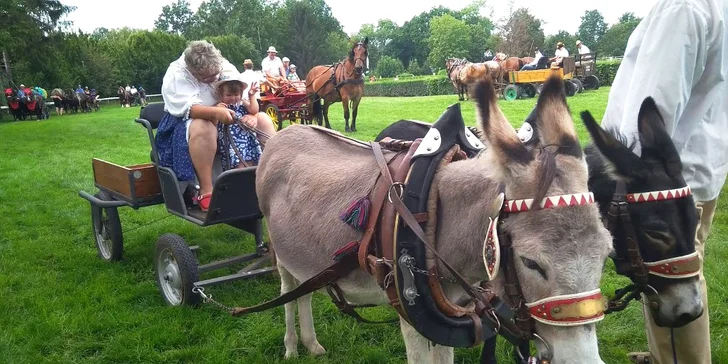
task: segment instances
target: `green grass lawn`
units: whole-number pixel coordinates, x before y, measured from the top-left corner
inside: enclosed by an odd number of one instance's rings
[[[156,286],[153,262],[155,240],[167,231],[182,235],[190,245],[200,245],[199,259],[203,262],[252,251],[253,242],[247,235],[225,225],[201,228],[168,214],[162,205],[138,210],[120,208],[125,244],[125,260],[108,264],[97,257],[92,235],[89,203],[77,196],[79,189],[94,193],[91,159],[95,157],[125,165],[149,162],[149,144],[145,130],[133,121],[140,108],[119,108],[109,105],[96,114],[53,116],[49,121],[0,122],[0,319],[0,363],[268,363],[283,362],[284,315],[282,307],[236,319],[209,304],[197,309],[166,306]],[[328,352],[323,358],[309,358],[302,344],[299,348],[300,358],[289,363],[406,363],[405,348],[397,325],[364,325],[340,313],[325,295],[315,294],[314,315],[319,340]],[[728,331],[728,289],[724,262],[728,260],[728,192],[725,187],[707,246],[706,274],[709,285],[713,362],[728,363],[728,348],[725,344]],[[356,138],[370,140],[389,123],[404,118],[434,122],[447,106],[458,101],[456,95],[408,98],[364,98],[360,106]],[[606,363],[627,363],[625,353],[647,349],[639,303],[632,303],[626,311],[611,315],[597,325],[601,355]],[[278,276],[270,276],[211,287],[206,291],[227,305],[254,305],[279,294]],[[582,143],[589,140],[577,113],[589,109],[599,121],[605,111],[608,87],[568,98]],[[519,125],[534,105],[535,99],[500,103],[514,127]],[[602,284],[603,292],[610,295],[628,280],[616,276],[608,261]],[[456,363],[478,363],[479,348],[456,349]],[[341,103],[331,106],[332,128],[344,131]],[[376,318],[393,317],[394,311],[388,308],[369,309],[363,314]],[[464,118],[469,125],[476,124],[472,102],[462,102]],[[504,363],[509,345],[499,345],[499,352]]]

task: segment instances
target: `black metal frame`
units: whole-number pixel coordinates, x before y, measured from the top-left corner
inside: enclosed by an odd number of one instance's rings
[[[168,212],[202,227],[223,223],[254,235],[256,244],[255,252],[198,265],[198,272],[203,273],[243,263],[250,262],[247,266],[234,274],[202,280],[194,283],[195,286],[203,287],[262,275],[272,272],[276,267],[259,268],[269,260],[267,245],[263,239],[262,213],[259,209],[255,186],[255,167],[225,171],[216,178],[210,205],[207,214],[195,206],[189,206],[186,202],[175,173],[171,169],[158,164],[158,155],[155,143],[154,132],[159,120],[151,121],[141,117],[134,120],[146,128],[152,150],[150,158],[158,173],[162,193],[151,198],[138,198],[131,179],[131,199],[96,183],[95,186],[101,190],[107,192],[114,198],[110,201],[104,201],[84,191],[79,192],[80,196],[99,208],[116,208],[127,206],[136,210],[142,207],[165,204]],[[190,249],[194,251],[200,248],[193,245]]]

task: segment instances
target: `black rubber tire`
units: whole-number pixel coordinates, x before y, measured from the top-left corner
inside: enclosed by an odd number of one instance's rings
[[[200,305],[201,298],[199,294],[193,292],[194,283],[199,281],[199,277],[198,262],[194,254],[185,242],[183,238],[176,234],[168,233],[161,236],[158,240],[155,247],[155,256],[154,261],[156,276],[156,282],[162,296],[168,305],[174,306],[183,305],[196,307]],[[174,261],[167,261],[170,257]]]
[[[123,237],[119,215],[116,207],[106,208],[101,208],[91,204],[92,230],[97,249],[98,254],[101,259],[111,262],[118,261],[123,258]],[[112,201],[113,199],[111,195],[104,191],[100,191],[95,194],[95,197],[103,201]]]
[[[583,89],[583,84],[581,80],[575,78],[570,81],[573,82],[577,87],[577,91],[575,92],[579,93],[583,92],[584,88]]]
[[[564,80],[564,85],[566,93],[566,95],[570,97],[575,95],[577,87],[573,82],[570,82],[570,80]]]
[[[595,75],[590,75],[586,77],[585,78],[583,82],[584,86],[585,89],[590,90],[597,90],[600,86],[600,82],[597,76]]]

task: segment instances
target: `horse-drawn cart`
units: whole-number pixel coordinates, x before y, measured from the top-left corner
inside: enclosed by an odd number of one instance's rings
[[[564,57],[562,67],[555,67],[540,69],[508,72],[508,84],[502,88],[502,94],[505,100],[512,101],[518,98],[531,98],[539,94],[544,83],[551,75],[556,74],[563,80],[567,96],[572,96],[583,89],[582,85],[580,80],[574,77],[576,68],[574,58],[570,57]]]
[[[276,92],[273,92],[262,84],[260,103],[260,110],[266,113],[272,120],[277,130],[282,130],[284,121],[288,120],[292,124],[311,124],[313,117],[309,112],[308,107],[309,98],[306,92],[306,86],[304,81],[295,81],[289,83],[288,87],[283,87]]]
[[[134,209],[161,204],[165,204],[168,212],[200,226],[208,226],[223,223],[255,235],[256,252],[200,265],[195,255],[198,247],[189,247],[181,236],[169,233],[160,236],[155,247],[155,267],[158,286],[165,300],[171,305],[198,305],[201,296],[193,291],[194,286],[201,287],[254,277],[272,272],[275,268],[265,265],[269,261],[267,245],[263,240],[262,219],[255,190],[255,177],[256,167],[230,170],[214,175],[214,188],[208,213],[203,212],[193,201],[196,185],[180,182],[172,170],[157,164],[158,156],[154,141],[154,131],[163,115],[164,103],[155,103],[143,108],[135,121],[146,128],[151,146],[151,163],[123,166],[95,158],[92,162],[95,186],[100,190],[93,195],[81,190],[78,194],[91,203],[92,227],[99,256],[106,261],[119,261],[123,255],[123,237],[118,208],[126,206]],[[235,274],[201,280],[199,274],[247,262],[251,262]]]

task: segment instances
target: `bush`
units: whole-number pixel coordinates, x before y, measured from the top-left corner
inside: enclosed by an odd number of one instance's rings
[[[622,61],[617,60],[613,61],[601,61],[597,60],[596,71],[596,75],[599,79],[601,86],[610,86],[612,83],[621,62]]]
[[[389,97],[408,96],[420,96],[443,95],[449,95],[454,94],[454,88],[448,79],[444,77],[435,77],[431,76],[426,78],[419,78],[412,80],[403,80],[397,81],[389,80],[379,81],[372,83],[367,83],[365,87],[365,96],[385,96]]]
[[[377,63],[376,73],[383,77],[393,77],[396,75],[404,72],[404,67],[401,61],[397,59],[387,56],[383,56]]]

